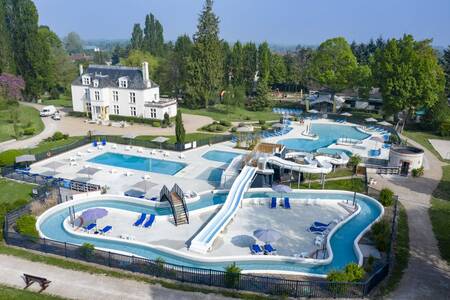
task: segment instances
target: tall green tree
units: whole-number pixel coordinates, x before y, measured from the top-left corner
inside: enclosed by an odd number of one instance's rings
[[[175,122],[175,124],[176,142],[179,144],[184,144],[185,142],[185,130],[182,118],[182,114],[180,109],[179,111],[178,109]]]
[[[257,81],[256,86],[255,95],[250,98],[248,104],[248,109],[255,111],[262,111],[268,107],[270,103],[268,82],[265,80],[261,80],[261,79]]]
[[[280,55],[278,54],[274,54],[273,56],[272,54],[272,59],[270,65],[270,75],[269,79],[271,84],[282,84],[287,82],[287,71],[284,58]]]
[[[261,79],[267,82],[268,82],[270,77],[271,61],[271,52],[269,46],[267,42],[264,42],[258,46],[258,68],[259,74],[258,74]]]
[[[243,63],[243,53],[242,44],[238,41],[233,45],[231,53],[231,70],[232,84],[235,86],[241,86],[244,84]]]
[[[144,33],[143,42],[143,50],[147,51],[156,56],[162,56],[164,51],[164,45],[163,28],[161,24],[155,17],[152,13],[147,15],[145,21]]]
[[[132,35],[130,43],[130,48],[133,50],[142,50],[143,48],[143,41],[144,39],[143,32],[139,23],[135,23],[137,24],[134,24]]]
[[[245,85],[247,94],[254,94],[256,86],[255,85],[255,78],[257,70],[258,64],[258,53],[256,45],[253,43],[246,43],[243,47],[242,53],[243,69],[242,73],[243,75],[243,84]]]
[[[450,97],[450,46],[448,46],[447,49],[444,50],[443,56],[441,61],[445,76],[446,81],[446,85],[445,92],[446,90],[446,95]]]
[[[442,68],[439,66],[436,54],[430,44],[431,40],[415,41],[411,35],[405,35],[402,39],[390,39],[385,47],[377,51],[375,55],[375,62],[373,66],[374,77],[377,84],[380,88],[383,99],[383,109],[388,113],[396,113],[402,111],[407,111],[405,124],[415,109],[430,108],[436,104],[443,93],[445,80]]]
[[[11,35],[7,23],[7,0],[0,0],[0,74],[8,72],[9,73],[14,73],[15,69],[14,58],[12,52],[12,46]]]
[[[83,50],[83,42],[80,36],[75,32],[70,32],[64,39],[64,45],[66,49],[66,51],[70,54],[81,53]]]
[[[197,30],[194,36],[194,44],[192,54],[188,60],[188,80],[187,85],[188,103],[192,106],[199,106],[208,107],[209,100],[216,97],[221,86],[223,77],[223,62],[221,48],[221,43],[219,37],[219,20],[213,11],[213,0],[206,0],[205,4],[199,18]]]
[[[333,112],[336,112],[335,94],[347,88],[351,88],[354,84],[355,75],[358,69],[357,61],[347,41],[342,37],[337,37],[326,41],[321,44],[315,54],[309,68],[310,73],[314,81],[315,81],[330,92],[333,103]]]

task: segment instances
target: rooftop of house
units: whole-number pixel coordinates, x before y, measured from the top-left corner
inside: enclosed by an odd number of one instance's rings
[[[98,80],[98,84],[97,88],[115,87],[119,88],[119,78],[127,78],[128,83],[127,85],[127,89],[145,89],[149,88],[144,82],[143,76],[143,72],[141,68],[121,66],[99,65],[89,65],[87,69],[83,71],[83,74],[77,77],[72,83],[74,85],[83,85],[82,76],[89,75],[91,79],[89,86],[93,86],[94,80]],[[158,85],[150,79],[150,88],[154,88],[158,86]]]

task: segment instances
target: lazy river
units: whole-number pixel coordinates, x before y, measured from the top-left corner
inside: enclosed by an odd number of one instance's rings
[[[269,257],[265,260],[237,260],[237,265],[244,271],[250,271],[291,272],[322,276],[333,270],[342,268],[350,262],[358,262],[358,256],[354,248],[354,243],[367,228],[383,214],[383,207],[374,199],[361,194],[356,194],[356,201],[360,208],[360,212],[335,231],[330,240],[330,244],[333,254],[330,264],[320,265],[302,261],[288,261],[276,260],[276,256]],[[55,206],[52,212],[44,216],[38,223],[38,228],[42,236],[53,240],[75,244],[91,243],[100,248],[108,249],[112,251],[125,252],[150,259],[162,258],[169,263],[194,267],[221,270],[231,263],[227,261],[219,262],[203,261],[181,255],[177,255],[143,245],[133,244],[126,241],[100,239],[95,237],[75,235],[65,230],[63,223],[69,214],[67,208]],[[92,207],[110,207],[140,213],[144,211],[158,215],[167,215],[171,213],[170,208],[166,207],[155,207],[151,205],[139,204],[116,199],[93,200],[73,205],[76,211]],[[319,201],[324,199],[337,201],[348,200],[350,203],[353,199],[353,193],[337,191],[325,191],[297,190],[285,195],[290,197],[292,202],[301,199],[315,200]],[[227,193],[208,193],[202,195],[199,200],[188,204],[189,211],[193,211],[215,205],[223,204],[226,198]],[[245,194],[245,198],[268,198],[279,195],[271,192],[259,191],[250,191]]]

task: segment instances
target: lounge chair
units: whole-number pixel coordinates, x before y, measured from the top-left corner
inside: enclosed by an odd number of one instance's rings
[[[94,146],[92,147],[97,147],[98,146],[98,142],[95,140],[94,140],[92,145]]]
[[[95,228],[97,225],[96,223],[93,223],[89,224],[89,225],[85,227],[85,230],[89,231]]]
[[[106,146],[106,139],[102,139],[101,144],[102,146]]]
[[[325,227],[318,227],[312,226],[307,230],[313,233],[322,233],[328,229]]]
[[[99,233],[104,234],[110,231],[111,229],[112,231],[112,226],[108,225],[106,226],[102,229],[99,231]]]
[[[253,244],[251,247],[251,250],[252,254],[260,255],[264,253],[264,252],[261,247],[257,244]]]
[[[138,220],[132,225],[137,226],[143,225],[142,224],[146,218],[147,214],[146,213],[142,213]]]
[[[285,209],[289,209],[291,208],[289,200],[289,197],[285,197],[284,200],[284,207]]]
[[[152,201],[156,201],[159,199],[157,197],[153,197],[149,199]]]
[[[151,214],[148,220],[143,226],[146,228],[151,227],[155,220],[155,215],[153,214]]]
[[[277,204],[277,199],[276,197],[272,197],[271,201],[271,205],[270,208],[276,208]]]
[[[272,244],[265,244],[264,247],[264,252],[267,254],[272,254],[270,255],[276,254],[277,250],[270,245]]]
[[[327,227],[333,222],[330,222],[327,224],[316,221],[313,223],[314,228],[315,227]]]

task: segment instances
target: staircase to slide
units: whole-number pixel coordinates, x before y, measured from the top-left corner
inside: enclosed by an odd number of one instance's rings
[[[161,190],[160,195],[161,201],[168,201],[171,207],[175,225],[177,226],[189,223],[189,218],[188,211],[186,203],[184,199],[184,194],[179,186],[175,184],[170,191],[165,185]]]
[[[192,240],[189,249],[190,251],[194,251],[200,253],[207,253],[211,248],[215,240],[218,236],[225,228],[234,217],[245,193],[249,189],[256,172],[256,168],[246,165],[235,180],[227,196],[226,200],[221,208],[217,213],[206,225]]]

